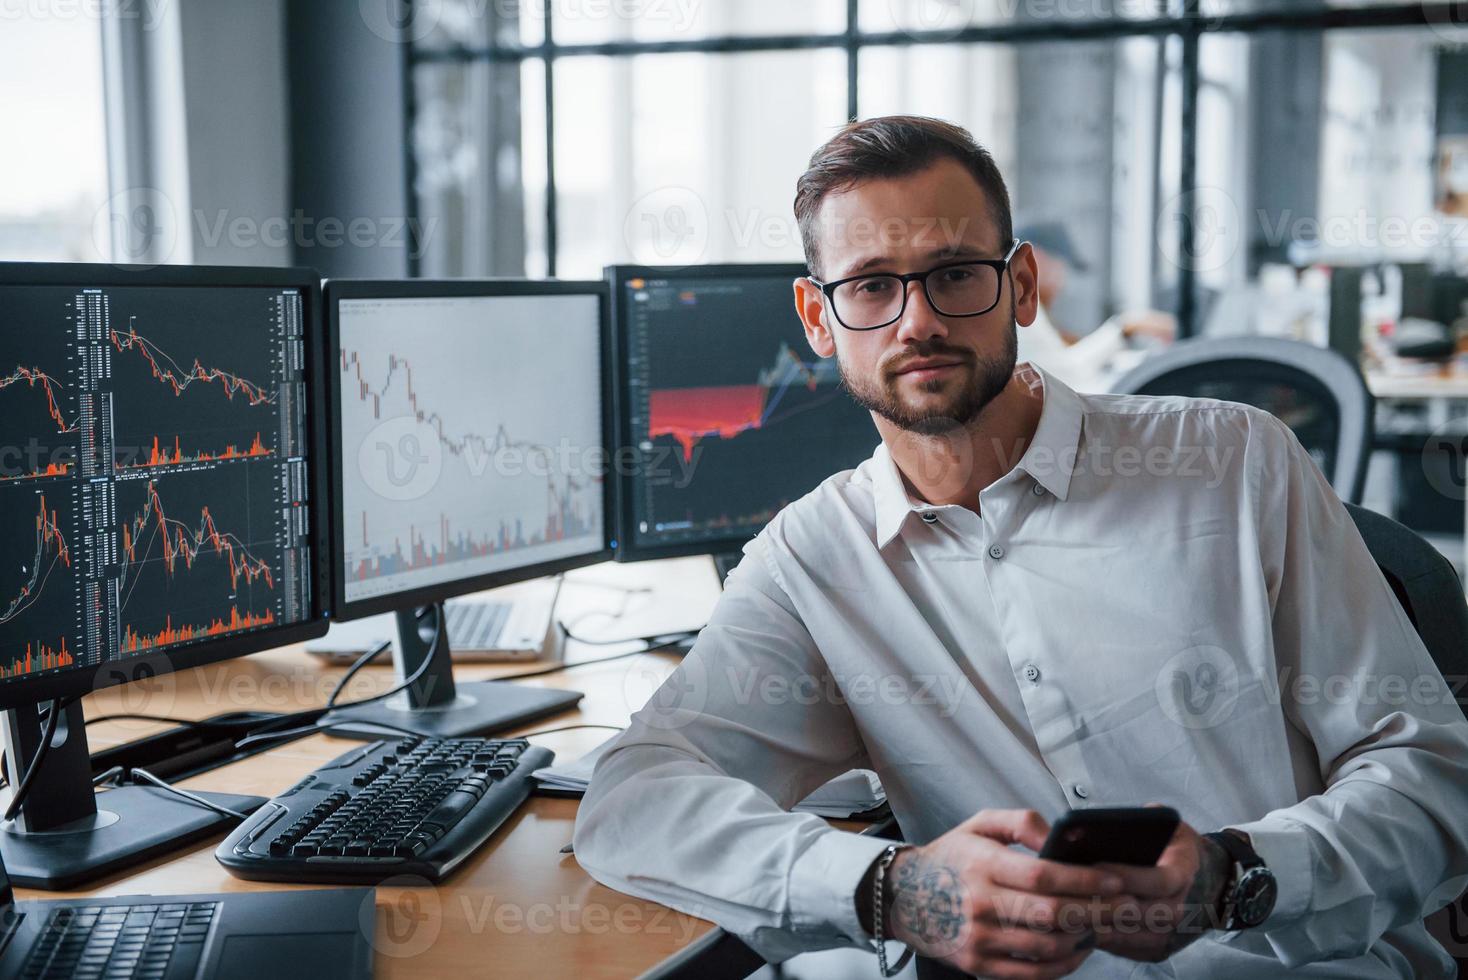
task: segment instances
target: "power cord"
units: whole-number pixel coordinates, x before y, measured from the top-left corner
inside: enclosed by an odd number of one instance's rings
[[[371,722],[345,722],[308,725],[279,732],[264,732],[249,736],[238,743],[239,747],[273,739],[324,732],[336,729],[347,729],[360,733],[364,728],[385,729],[407,737],[420,736],[421,733],[409,729],[381,722],[373,721]]]
[[[527,738],[566,731],[584,729],[601,729],[617,731],[626,731],[626,726],[584,723],[555,727],[526,733],[513,737],[520,738]]]
[[[142,780],[154,786],[208,809],[229,817],[241,820],[247,819],[248,815],[216,803],[193,793],[168,783],[150,772],[140,767],[125,768],[121,766],[115,766],[92,778],[93,787],[100,786],[119,777]]]
[[[4,821],[11,821],[18,815],[31,786],[43,763],[50,749],[61,714],[81,696],[77,695],[66,699],[59,698],[50,702],[50,710],[44,724],[39,745],[35,754],[16,787],[15,791],[3,817]]]
[[[128,720],[139,720],[166,723],[181,727],[207,727],[210,723],[206,721],[137,713],[115,713],[87,718],[84,722],[85,726],[111,721]]]
[[[631,651],[595,658],[559,664],[550,667],[507,675],[495,679],[509,681],[552,674],[571,669],[605,663],[645,654],[676,645],[697,631],[687,631],[675,634],[662,634],[656,637],[648,638],[648,645]],[[629,640],[622,640],[616,642],[629,642]]]

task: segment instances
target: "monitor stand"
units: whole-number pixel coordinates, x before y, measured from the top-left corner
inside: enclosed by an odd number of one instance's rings
[[[78,701],[62,710],[50,748],[15,820],[0,822],[0,850],[8,876],[16,885],[49,890],[70,889],[226,831],[239,821],[152,786],[125,786],[99,793],[94,790],[82,708]],[[40,747],[43,728],[39,705],[5,711],[11,783],[16,786]],[[189,790],[196,795],[246,815],[266,803],[265,798]]]
[[[371,738],[402,735],[402,728],[427,737],[453,738],[497,733],[569,709],[582,699],[582,692],[526,686],[510,681],[455,682],[446,625],[442,630],[439,643],[424,674],[404,691],[387,699],[332,710],[320,722],[337,726],[329,734],[348,737]],[[402,683],[429,659],[433,624],[445,622],[444,606],[441,601],[423,609],[396,611],[397,634],[392,646],[396,683]],[[558,623],[553,617],[548,629],[546,649],[558,660],[564,639]],[[425,620],[430,626],[426,630],[419,624]]]

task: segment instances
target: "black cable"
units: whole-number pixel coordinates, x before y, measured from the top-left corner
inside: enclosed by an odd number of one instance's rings
[[[428,672],[438,651],[446,626],[445,621],[446,615],[442,604],[435,604],[427,608],[434,610],[435,621],[431,640],[422,661],[416,669],[398,685],[381,693],[341,706],[335,705],[334,698],[338,692],[333,691],[333,696],[329,698],[325,709],[329,711],[338,707],[349,708],[370,703],[388,698],[410,687]]]
[[[49,750],[62,712],[80,696],[69,699],[56,699],[50,702],[50,710],[44,725],[39,745],[34,756],[17,786],[3,817],[5,821],[13,820],[19,812],[33,782],[40,769]]]
[[[626,731],[626,726],[587,723],[562,726],[530,732],[515,736],[515,738],[529,738],[559,732],[580,729],[604,729],[618,731]]]
[[[321,728],[314,723],[332,710],[348,708],[392,696],[416,682],[428,669],[436,652],[442,632],[444,618],[441,614],[436,617],[436,625],[428,653],[417,670],[400,684],[384,692],[344,705],[337,705],[336,700],[354,675],[373,660],[392,647],[389,641],[365,652],[351,665],[333,689],[324,707],[308,709],[282,715],[265,723],[235,744],[237,749],[264,739],[310,733]],[[308,721],[305,726],[281,730],[281,726],[299,721]],[[441,606],[428,606],[424,610],[433,609],[441,610]],[[424,615],[421,611],[417,618],[422,619]]]
[[[500,681],[510,681],[526,678],[543,676],[575,668],[609,662],[650,653],[679,643],[690,634],[685,633],[676,635],[671,639],[634,650],[602,657],[560,664],[545,668],[513,674],[495,678]]]
[[[88,726],[101,722],[121,720],[141,720],[168,723],[182,727],[206,727],[210,725],[209,721],[204,721],[138,713],[117,713],[87,718],[83,725]]]
[[[606,639],[588,639],[573,633],[563,621],[558,621],[557,625],[565,638],[586,645],[599,646],[614,645],[635,641],[649,643],[671,637],[675,637],[680,640],[695,635],[705,627],[661,632],[647,635]]]
[[[268,732],[253,734],[237,743],[237,748],[260,741],[306,734],[320,733],[335,729],[349,729],[357,733],[367,728],[376,728],[387,729],[407,737],[421,737],[421,733],[410,729],[375,721],[367,722],[345,722],[308,725],[279,732]]]
[[[376,647],[365,652],[352,663],[334,687],[327,700],[327,710],[335,706],[336,700],[342,693],[350,681],[361,669],[391,648],[391,641],[385,641]]]
[[[241,820],[247,819],[247,815],[216,803],[168,783],[147,770],[140,767],[125,768],[120,766],[114,766],[92,778],[92,786],[97,787],[122,775],[134,779],[140,777],[143,781],[198,805],[230,817]]]
[[[146,770],[139,767],[133,767],[130,771],[134,778],[141,777],[144,781],[173,794],[224,815],[243,821],[247,819],[248,815],[216,803],[183,789],[173,786]]]

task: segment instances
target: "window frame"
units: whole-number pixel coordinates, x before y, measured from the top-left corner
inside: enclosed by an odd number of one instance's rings
[[[481,61],[514,62],[543,59],[546,143],[545,215],[547,276],[556,277],[558,240],[555,146],[555,62],[562,57],[598,55],[616,58],[675,53],[732,54],[827,49],[843,49],[847,67],[847,118],[858,118],[859,95],[858,60],[862,49],[940,44],[1027,44],[1148,37],[1181,41],[1181,124],[1179,213],[1192,214],[1197,188],[1198,94],[1205,81],[1200,77],[1199,44],[1206,34],[1382,29],[1408,27],[1431,28],[1439,17],[1452,17],[1453,2],[1393,3],[1370,7],[1332,7],[1321,5],[1274,10],[1216,14],[1203,12],[1200,0],[1155,0],[1161,11],[1149,20],[1112,16],[1080,20],[1022,21],[934,31],[862,31],[859,25],[860,0],[846,0],[846,27],[841,33],[717,36],[696,39],[557,44],[554,39],[553,4],[544,4],[544,39],[539,45],[505,45],[492,36],[488,46],[409,47],[403,62],[405,117],[404,159],[410,227],[417,226],[416,165],[411,137],[416,119],[413,79],[417,66]],[[1196,273],[1183,262],[1177,273],[1179,336],[1188,337],[1197,334]],[[1179,254],[1192,254],[1193,222],[1179,223]],[[409,254],[409,276],[421,274],[417,248]],[[398,0],[407,9],[415,0]],[[1167,13],[1168,6],[1178,6],[1178,13]],[[412,22],[409,8],[402,21]]]

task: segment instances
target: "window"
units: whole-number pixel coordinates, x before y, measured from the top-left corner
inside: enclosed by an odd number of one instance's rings
[[[927,113],[960,122],[994,153],[1010,183],[1017,228],[1055,242],[1076,261],[1052,315],[1059,325],[1081,335],[1112,314],[1147,308],[1178,311],[1184,335],[1200,330],[1227,284],[1251,280],[1282,245],[1248,217],[1260,208],[1273,214],[1305,180],[1325,219],[1362,211],[1425,214],[1435,205],[1468,209],[1468,125],[1427,135],[1422,125],[1360,116],[1360,105],[1389,106],[1403,84],[1420,90],[1434,56],[1459,34],[1450,4],[1347,0],[1285,4],[1255,0],[822,0],[793,5],[775,0],[505,0],[487,17],[476,0],[441,0],[432,30],[415,32],[417,206],[442,220],[418,272],[591,276],[615,260],[667,263],[792,260],[802,255],[790,208],[796,178],[810,153],[847,118],[898,112]],[[1315,72],[1320,113],[1293,97],[1271,99],[1261,73],[1271,69],[1301,85]],[[1405,155],[1431,160],[1426,176],[1415,163],[1407,180],[1336,164]],[[1287,47],[1304,36],[1318,41],[1319,59],[1299,61]]]
[[[23,19],[2,21],[0,37],[0,131],[5,134],[5,152],[0,154],[0,260],[55,261],[105,261],[111,254],[106,216],[98,217],[108,196],[100,23],[80,5],[42,16],[34,5]]]

